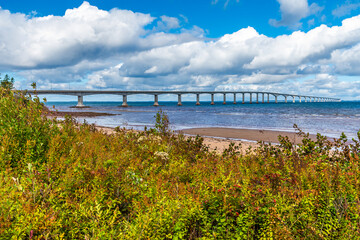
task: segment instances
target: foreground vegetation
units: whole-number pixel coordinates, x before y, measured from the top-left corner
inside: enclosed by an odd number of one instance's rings
[[[114,135],[107,135],[86,124],[78,124],[70,118],[61,122],[43,117],[43,108],[38,98],[33,99],[20,93],[13,94],[9,89],[2,89],[0,101],[0,239],[224,239],[352,239],[360,237],[360,204],[359,200],[360,186],[359,156],[360,144],[356,141],[351,145],[347,145],[345,135],[334,143],[319,135],[317,141],[311,141],[306,134],[298,132],[304,136],[303,144],[295,146],[287,139],[282,138],[280,147],[263,144],[258,148],[249,150],[242,155],[238,146],[232,145],[221,154],[210,152],[199,137],[190,139],[180,135],[174,135],[167,128],[168,122],[165,114],[157,113],[156,128],[137,133],[118,129]]]

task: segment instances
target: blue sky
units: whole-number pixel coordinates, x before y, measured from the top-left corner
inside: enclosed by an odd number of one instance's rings
[[[124,89],[151,90],[155,89],[170,90],[251,90],[285,92],[360,100],[360,69],[358,65],[360,54],[360,0],[336,1],[314,0],[170,0],[124,0],[112,1],[108,0],[86,1],[70,0],[56,1],[0,1],[0,56],[0,72],[15,76],[18,88],[27,88],[34,80],[40,89]]]

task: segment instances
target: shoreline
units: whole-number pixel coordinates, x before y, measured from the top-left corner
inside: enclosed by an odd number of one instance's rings
[[[47,117],[64,117],[67,115],[73,117],[92,117],[107,116],[122,115],[120,114],[116,114],[97,112],[90,112],[86,111],[82,112],[78,111],[58,111],[48,110],[46,114]]]
[[[283,136],[287,136],[293,144],[297,144],[301,143],[302,138],[295,132],[286,132],[280,131],[266,130],[256,129],[258,130],[250,129],[220,128],[215,127],[217,128],[196,128],[186,129],[175,131],[175,133],[181,133],[187,136],[192,137],[197,135],[201,136],[204,140],[204,144],[209,147],[209,151],[215,151],[221,153],[228,148],[231,143],[233,143],[236,145],[241,145],[240,151],[244,153],[251,147],[255,147],[259,146],[259,141],[274,144],[279,144],[278,137],[279,135]],[[114,128],[101,126],[95,126],[98,130],[103,132],[106,134],[114,134]],[[314,140],[316,139],[316,135],[310,135],[309,137]],[[135,130],[129,129],[129,131],[141,131],[139,130]]]
[[[301,143],[302,137],[295,132],[289,132],[272,130],[254,129],[240,129],[234,128],[212,127],[208,127],[206,128],[193,128],[180,130],[181,133],[194,136],[198,135],[210,138],[215,138],[229,140],[245,142],[254,143],[261,141],[268,143],[279,143],[278,136],[288,137],[291,142],[295,144]],[[316,135],[310,133],[309,137],[313,140],[316,140]]]

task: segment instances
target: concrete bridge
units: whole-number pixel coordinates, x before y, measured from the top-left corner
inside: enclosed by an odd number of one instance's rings
[[[154,97],[154,106],[159,106],[158,96],[164,94],[171,94],[178,95],[178,106],[182,105],[181,97],[185,94],[192,94],[196,95],[196,105],[200,105],[200,95],[211,95],[211,105],[214,105],[214,95],[219,94],[223,95],[223,104],[226,104],[226,95],[233,95],[233,104],[237,104],[237,95],[241,95],[243,105],[245,102],[245,96],[249,94],[249,102],[250,104],[254,102],[259,103],[259,96],[261,96],[261,103],[265,103],[265,96],[267,96],[266,102],[269,103],[270,95],[274,96],[275,100],[275,103],[278,103],[278,99],[280,96],[284,98],[286,104],[288,102],[288,98],[292,98],[292,102],[295,103],[297,98],[300,103],[303,101],[306,102],[336,102],[341,101],[340,99],[324,97],[309,96],[292,94],[288,94],[269,92],[247,91],[108,91],[86,90],[27,90],[27,92],[31,94],[44,95],[72,95],[78,97],[78,102],[76,106],[78,108],[84,108],[86,107],[83,102],[83,97],[89,95],[97,95],[101,94],[114,95],[123,95],[122,107],[128,107],[127,98],[128,95],[144,94],[153,95]]]

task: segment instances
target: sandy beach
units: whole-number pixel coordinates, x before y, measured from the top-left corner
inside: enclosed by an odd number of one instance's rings
[[[228,147],[230,143],[234,143],[237,145],[241,144],[242,150],[247,150],[250,146],[255,148],[258,144],[258,141],[263,141],[267,143],[273,143],[275,144],[279,143],[278,138],[279,135],[289,137],[290,141],[296,144],[301,143],[301,138],[294,132],[288,132],[265,130],[242,129],[226,128],[194,128],[182,130],[176,132],[191,136],[195,136],[198,135],[204,138],[204,144],[208,146],[210,150],[215,150],[219,152],[223,152]],[[107,134],[111,134],[115,132],[113,128],[97,126],[97,129]],[[316,139],[316,135],[310,135],[311,139]]]
[[[268,143],[272,143],[276,144],[279,143],[278,138],[279,135],[288,137],[290,141],[296,144],[301,143],[302,138],[294,132],[273,131],[269,130],[240,129],[228,128],[194,128],[190,129],[180,130],[181,133],[194,136],[195,135],[199,135],[204,137],[204,143],[208,146],[210,150],[215,150],[219,152],[223,152],[228,147],[230,143],[234,143],[237,145],[241,144],[241,148],[242,152],[251,147],[255,147],[259,145],[258,142],[261,141]],[[316,135],[310,135],[310,139],[316,139]]]
[[[302,138],[294,132],[273,131],[269,130],[242,129],[226,128],[193,128],[179,131],[184,134],[205,136],[208,137],[215,137],[229,139],[255,141],[253,142],[263,141],[269,143],[279,143],[278,138],[279,135],[288,137],[292,143],[298,144],[301,143]],[[311,138],[315,140],[317,136],[313,135],[310,135]]]

